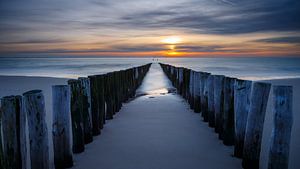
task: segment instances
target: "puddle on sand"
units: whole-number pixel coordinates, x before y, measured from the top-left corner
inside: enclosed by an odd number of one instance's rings
[[[162,89],[158,89],[149,91],[136,93],[135,98],[138,97],[144,96],[146,95],[150,97],[148,98],[154,98],[154,96],[157,96],[164,95],[172,93],[172,94],[176,93],[176,89],[174,88],[160,88]]]

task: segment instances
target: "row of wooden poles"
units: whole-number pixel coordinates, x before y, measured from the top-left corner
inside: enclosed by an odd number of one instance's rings
[[[80,153],[84,151],[85,145],[93,141],[93,136],[99,135],[106,120],[113,119],[113,116],[120,110],[122,103],[135,96],[135,91],[141,83],[151,64],[141,66],[100,75],[96,75],[85,77],[81,77],[76,80],[69,80],[67,85],[58,85],[52,86],[53,122],[52,136],[55,168],[58,169],[67,168],[73,166],[73,153]],[[0,157],[0,169],[26,169],[27,149],[25,125],[28,124],[30,156],[30,163],[31,169],[49,169],[49,154],[48,133],[47,128],[44,96],[42,90],[33,90],[25,93],[21,96],[6,96],[1,99],[0,126]]]
[[[259,164],[263,129],[267,104],[271,87],[271,83],[257,82],[228,77],[221,75],[213,75],[209,73],[196,71],[190,69],[164,64],[160,64],[165,73],[177,89],[178,93],[184,97],[189,102],[190,106],[196,113],[200,113],[204,120],[210,127],[214,127],[216,133],[218,133],[218,137],[222,140],[224,145],[234,146],[234,156],[238,158],[242,158],[242,166],[246,169],[259,169]],[[274,125],[272,131],[270,146],[268,166],[269,169],[288,169],[288,164],[289,148],[293,118],[292,115],[292,86],[273,86],[273,107]]]

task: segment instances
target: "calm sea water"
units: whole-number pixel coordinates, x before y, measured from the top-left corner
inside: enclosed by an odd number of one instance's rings
[[[148,63],[155,63],[160,62],[172,64],[178,66],[186,67],[201,71],[206,71],[215,74],[221,74],[229,76],[252,80],[263,79],[290,78],[300,78],[300,58],[157,58],[153,60],[152,58],[0,58],[0,75],[36,76],[62,77],[73,78],[96,74],[102,74],[108,72],[124,69]]]

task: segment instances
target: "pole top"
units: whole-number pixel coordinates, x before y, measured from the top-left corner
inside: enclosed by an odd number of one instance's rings
[[[23,96],[35,95],[38,94],[42,93],[42,90],[31,90],[29,91],[28,91],[24,93],[23,92]]]

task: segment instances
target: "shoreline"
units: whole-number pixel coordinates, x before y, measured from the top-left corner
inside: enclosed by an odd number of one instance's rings
[[[2,76],[2,78],[4,77],[11,78],[15,77],[14,78],[18,77],[21,78],[45,78],[62,79],[78,79],[76,78],[80,76],[74,76],[74,78],[68,77],[62,77],[46,76],[39,76],[23,75],[1,75],[0,73],[0,79]],[[291,80],[295,80],[300,79],[300,77],[292,77],[280,78],[282,77],[278,78],[264,78],[250,79],[242,77],[237,79],[248,80],[255,81],[266,82],[271,81],[269,82],[276,81],[280,81]],[[237,77],[232,77],[235,78]]]

